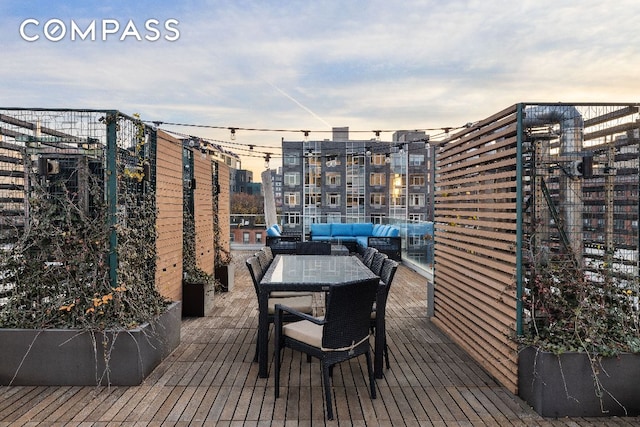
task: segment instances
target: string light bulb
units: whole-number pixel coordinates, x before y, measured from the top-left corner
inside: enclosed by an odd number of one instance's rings
[[[309,138],[309,135],[310,131],[308,130],[302,130],[304,137],[304,141],[307,142]]]
[[[230,130],[230,138],[231,140],[235,140],[236,138],[236,128],[229,128]]]
[[[376,141],[380,141],[380,135],[381,131],[379,130],[374,130],[375,138]]]

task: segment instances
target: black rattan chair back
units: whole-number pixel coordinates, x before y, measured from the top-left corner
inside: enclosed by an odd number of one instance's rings
[[[381,274],[383,264],[385,259],[389,258],[388,257],[387,255],[382,253],[378,251],[374,254],[372,263],[371,264],[370,268],[372,272],[378,276],[382,275]]]
[[[327,242],[313,241],[307,241],[303,242],[296,242],[296,255],[331,255],[331,244]]]
[[[274,256],[271,247],[267,246],[266,246],[261,249],[267,256],[267,258],[269,262],[273,261]]]
[[[396,271],[399,264],[395,261],[388,258],[384,260],[380,276],[381,281],[385,284],[388,289],[392,281]]]
[[[258,260],[263,274],[266,272],[271,262],[268,257],[267,253],[261,250],[254,255],[258,258]]]
[[[371,266],[373,259],[375,253],[378,252],[376,248],[372,247],[369,247],[365,249],[363,256],[363,263],[369,268],[371,268]]]
[[[331,286],[327,297],[322,345],[327,349],[345,348],[361,341],[369,336],[370,326],[371,308],[375,299],[379,280],[370,280],[361,282],[349,283]]]
[[[259,284],[263,276],[263,272],[259,260],[257,256],[250,256],[245,262],[250,273],[254,286],[257,296],[258,292]]]

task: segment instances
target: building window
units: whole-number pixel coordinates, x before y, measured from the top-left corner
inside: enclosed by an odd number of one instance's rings
[[[425,194],[417,193],[414,193],[410,194],[410,206],[417,207],[423,207],[425,204]]]
[[[300,159],[299,155],[295,154],[285,154],[283,160],[284,165],[292,166],[296,166],[300,164]]]
[[[257,244],[261,244],[262,242],[262,234],[261,232],[257,232],[255,235],[255,243]]]
[[[342,218],[340,213],[327,213],[326,219],[327,223],[340,223],[342,222]]]
[[[414,214],[409,214],[408,217],[409,221],[414,222],[423,222],[424,220],[424,214],[418,214],[412,213]]]
[[[347,207],[352,208],[362,206],[364,206],[364,202],[365,198],[361,195],[357,196],[347,195]]]
[[[289,186],[293,186],[300,185],[300,173],[298,172],[285,172],[284,177],[284,184]]]
[[[320,187],[322,183],[322,176],[320,172],[319,171],[313,172],[312,170],[309,174],[305,174],[305,184],[313,186],[317,186]]]
[[[361,154],[348,154],[347,157],[347,166],[351,166],[364,165],[364,156]]]
[[[284,215],[285,223],[291,226],[300,225],[301,221],[300,220],[301,217],[299,212],[289,212]]]
[[[298,206],[299,204],[299,193],[297,192],[285,192],[284,198],[285,200],[285,204],[288,206]]]
[[[424,154],[410,154],[409,157],[409,166],[424,166],[425,164],[425,158]]]
[[[341,163],[339,156],[335,155],[330,155],[326,157],[326,163],[325,163],[327,167],[335,167],[340,165]]]
[[[371,164],[381,166],[379,165],[384,165],[386,162],[386,155],[384,154],[373,154],[371,157]]]
[[[391,198],[391,205],[394,206],[399,206],[403,207],[406,206],[406,199],[404,195],[392,195]]]
[[[250,233],[248,232],[243,232],[243,244],[249,244],[250,242]]]
[[[375,207],[378,206],[384,206],[386,203],[386,198],[384,193],[371,193],[370,198],[370,204]]]
[[[338,173],[327,173],[326,178],[326,185],[331,186],[340,186],[341,184],[341,175]]]
[[[384,224],[386,216],[383,214],[372,214],[370,217],[372,223],[375,224]]]
[[[424,186],[425,184],[425,176],[420,174],[410,175],[410,185],[415,186]]]
[[[370,183],[368,183],[372,186],[382,186],[386,185],[386,177],[384,173],[371,173],[370,176]]]
[[[406,175],[402,174],[394,174],[392,180],[392,187],[395,188],[404,188],[406,185]]]
[[[321,193],[317,193],[313,192],[315,193],[309,193],[305,195],[305,205],[308,206],[320,206],[321,204]]]
[[[334,193],[328,193],[327,196],[327,205],[331,207],[336,207],[340,205],[340,194]]]

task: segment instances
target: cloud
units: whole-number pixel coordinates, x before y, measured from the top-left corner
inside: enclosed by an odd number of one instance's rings
[[[77,108],[116,108],[128,113],[138,112],[153,119],[245,127],[312,129],[346,125],[354,129],[393,129],[452,126],[481,119],[520,101],[637,101],[640,91],[636,75],[640,65],[640,36],[636,22],[640,7],[636,0],[609,2],[585,0],[577,4],[547,0],[523,0],[516,2],[488,0],[325,1],[321,2],[226,0],[149,1],[133,2],[120,0],[108,3],[76,0],[71,2],[3,2],[0,6],[0,39],[3,43],[0,96],[5,105]],[[83,20],[113,18],[142,22],[149,17],[179,19],[180,39],[175,42],[117,42],[25,42],[18,37],[19,22],[29,16]],[[279,136],[268,137],[251,135],[252,141],[279,141]]]

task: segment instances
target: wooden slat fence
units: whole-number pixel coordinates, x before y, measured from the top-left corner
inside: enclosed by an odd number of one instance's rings
[[[194,150],[194,176],[196,184],[194,191],[194,215],[196,238],[196,260],[197,266],[207,273],[214,274],[214,250],[213,201],[213,169],[210,155],[206,154],[201,154],[198,150]]]
[[[517,208],[516,197],[517,185],[516,172],[517,126],[516,107],[513,106],[454,135],[443,143],[436,154],[435,253],[435,311],[433,321],[492,375],[512,392],[517,393],[517,348],[512,339],[516,321],[516,250]]]
[[[156,188],[157,218],[157,247],[156,286],[161,294],[173,301],[182,300],[181,289],[183,262],[183,186],[182,143],[164,132],[158,130],[157,137],[157,157]]]

